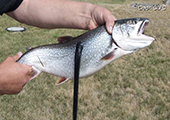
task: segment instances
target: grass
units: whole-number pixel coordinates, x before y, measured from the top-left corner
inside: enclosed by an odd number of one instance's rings
[[[158,0],[143,1],[127,0],[123,3],[114,5],[114,1],[101,1],[97,2],[92,0],[92,2],[103,6],[109,9],[117,19],[135,17],[148,17],[151,21],[145,30],[145,34],[155,37],[156,41],[150,46],[135,53],[118,59],[119,60],[114,61],[96,74],[90,77],[86,78],[80,80],[79,94],[78,119],[81,120],[114,120],[112,119],[121,120],[142,120],[147,119],[166,120],[170,120],[170,40],[170,22],[169,17],[170,8],[168,5],[166,11],[139,11],[134,8],[128,8],[131,4],[136,2],[141,3],[156,3],[163,4]],[[73,91],[73,81],[69,81],[61,85],[56,87],[55,82],[60,78],[48,74],[42,73],[35,79],[27,83],[23,90],[17,95],[5,95],[0,98],[0,120],[68,120],[72,119]],[[76,36],[84,32],[81,30],[57,29],[53,30],[47,30],[21,24],[17,22],[5,15],[0,19],[0,42],[1,40],[0,49],[0,61],[2,61],[8,56],[14,55],[19,51],[26,52],[25,48],[29,46],[33,47],[45,44],[55,43],[57,36],[69,35]],[[27,29],[25,32],[17,33],[8,32],[4,29],[11,26],[22,26]]]

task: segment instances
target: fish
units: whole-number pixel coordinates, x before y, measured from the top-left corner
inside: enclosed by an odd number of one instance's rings
[[[32,71],[30,74],[32,80],[42,72],[48,73],[57,76],[61,77],[61,79],[57,81],[56,85],[59,85],[67,81],[67,80],[74,79],[74,64],[76,45],[80,42],[83,47],[81,56],[80,69],[79,77],[82,78],[90,76],[97,72],[110,63],[114,60],[123,56],[134,52],[138,50],[146,47],[150,45],[155,39],[152,37],[143,34],[145,28],[149,23],[149,18],[129,18],[123,19],[116,20],[111,34],[108,33],[105,25],[100,26],[95,29],[89,31],[77,37],[63,36],[58,38],[59,43],[49,44],[36,47],[29,50],[22,55],[17,61],[19,63],[33,66],[32,67]]]

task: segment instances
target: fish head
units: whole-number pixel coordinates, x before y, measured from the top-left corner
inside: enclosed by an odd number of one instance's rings
[[[115,23],[114,28],[113,26],[112,36],[114,43],[123,50],[125,51],[129,51],[133,52],[142,48],[149,46],[154,40],[154,38],[143,34],[145,28],[149,23],[149,19],[147,18],[129,18],[131,19],[126,19],[116,20]]]

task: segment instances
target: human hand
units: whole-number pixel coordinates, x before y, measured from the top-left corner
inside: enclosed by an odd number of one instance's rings
[[[113,28],[114,22],[116,19],[111,13],[110,11],[105,8],[102,8],[104,7],[94,5],[92,10],[91,11],[91,19],[89,25],[89,29],[91,30],[101,25],[106,23],[106,28],[109,33],[112,34],[112,30]]]
[[[106,28],[109,33],[111,34],[112,32],[112,28],[114,24],[115,18],[111,13],[110,11],[103,7],[95,5],[90,3],[74,1],[70,0],[49,0],[47,3],[47,0],[27,0],[22,2],[20,6],[14,11],[7,13],[7,14],[20,22],[22,22],[26,24],[48,29],[63,28],[69,28],[91,30],[101,25],[106,24]],[[24,9],[27,8],[27,10]]]
[[[32,67],[27,65],[20,64],[16,62],[22,54],[20,51],[18,54],[12,57],[9,57],[0,64],[0,93],[1,95],[6,94],[16,94],[20,92],[23,88],[26,83],[30,80],[30,76],[29,75],[32,69]]]

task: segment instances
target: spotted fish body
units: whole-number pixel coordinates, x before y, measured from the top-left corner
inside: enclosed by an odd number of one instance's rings
[[[141,18],[134,18],[130,19],[126,19],[115,21],[115,25],[113,29],[112,35],[109,34],[106,29],[104,25],[99,27],[84,34],[80,36],[75,38],[69,37],[61,37],[61,40],[67,40],[67,42],[58,44],[59,43],[40,46],[32,49],[23,54],[19,60],[16,62],[23,64],[32,65],[33,69],[32,79],[34,78],[42,72],[44,72],[58,76],[62,77],[61,78],[56,84],[60,84],[70,79],[74,79],[74,65],[75,51],[77,43],[81,41],[81,43],[83,47],[81,58],[80,69],[80,78],[86,77],[91,75],[95,73],[108,64],[112,61],[122,56],[133,52],[149,45],[153,42],[154,38],[148,37],[147,39],[142,41],[142,43],[136,46],[132,46],[132,49],[128,48],[131,46],[125,46],[121,43],[126,44],[126,42],[123,43],[121,39],[124,37],[125,42],[126,37],[124,34],[128,33],[128,39],[130,39],[130,34],[127,30],[120,33],[119,29],[121,29],[121,26],[124,25],[133,25],[134,28],[131,28],[130,32],[132,33],[133,30],[135,30],[135,26],[140,22],[140,24],[145,24],[141,22],[148,20],[149,19]],[[115,40],[114,37],[116,36],[115,32],[119,33],[118,39]],[[138,29],[143,29],[143,27],[137,25]],[[144,41],[145,45],[141,45]],[[138,33],[140,33],[140,30],[138,30]],[[139,40],[135,40],[133,41],[137,41]],[[128,22],[131,21],[132,23]],[[129,30],[128,26],[127,27]]]

